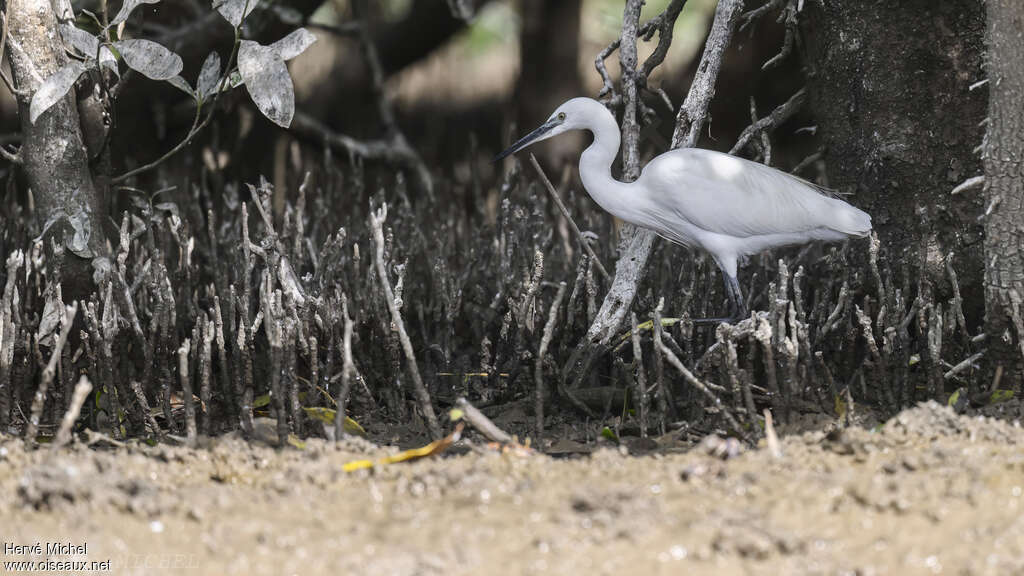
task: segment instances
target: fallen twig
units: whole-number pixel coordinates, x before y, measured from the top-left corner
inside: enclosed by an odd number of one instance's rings
[[[467,400],[463,397],[456,399],[456,406],[462,410],[462,417],[472,426],[491,441],[507,444],[515,442],[512,436],[502,430]]]

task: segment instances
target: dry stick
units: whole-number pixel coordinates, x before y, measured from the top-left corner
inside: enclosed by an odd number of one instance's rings
[[[41,381],[33,398],[30,411],[30,418],[25,430],[24,437],[29,446],[34,446],[40,420],[48,390],[55,376],[57,363],[72,327],[73,321],[78,309],[77,301],[70,306],[66,307],[62,327],[53,349],[49,360],[43,372]]]
[[[187,337],[182,343],[178,350],[179,370],[179,379],[184,399],[186,437],[189,445],[194,445],[197,436],[195,416],[195,409],[193,399],[191,378],[189,372],[189,362],[188,358],[191,342]]]
[[[656,31],[659,35],[659,42],[652,53],[643,64],[642,70],[637,79],[639,85],[646,88],[647,79],[654,69],[663,62],[672,41],[672,35],[675,23],[681,11],[686,4],[686,0],[672,0],[663,12],[643,24],[637,32],[637,37],[642,37],[645,41],[650,40]],[[595,59],[595,67],[602,79],[603,85],[597,97],[603,98],[611,94],[610,103],[615,104],[620,101],[620,97],[614,94],[614,88],[612,78],[608,73],[604,62],[622,43],[621,35],[603,49]],[[669,108],[673,108],[664,91],[659,89],[650,91],[655,93],[667,103]]]
[[[731,333],[727,324],[723,323],[716,330],[716,343],[722,355],[722,365],[733,399],[733,405],[738,408],[744,406],[738,375],[738,363],[735,357],[735,348],[732,344]],[[708,355],[711,351],[710,349],[704,354]],[[749,420],[751,415],[747,414]]]
[[[769,321],[760,316],[757,320],[753,336],[761,346],[766,385],[771,397],[771,403],[774,411],[781,414],[784,421],[788,420],[788,404],[782,396],[778,384],[775,356],[772,344],[773,330]]]
[[[302,410],[299,395],[298,382],[295,371],[297,334],[298,330],[297,321],[290,316],[285,318],[284,323],[285,328],[284,333],[284,364],[283,369],[288,391],[289,411],[293,424],[294,433],[301,438],[303,434],[302,427]]]
[[[960,329],[965,339],[970,339],[970,335],[967,328],[963,310],[963,303],[957,274],[953,266],[953,259],[954,255],[951,251],[946,258],[945,265],[946,271],[949,276],[953,289],[953,297],[952,306],[956,324]]]
[[[880,381],[879,385],[881,390],[888,390],[888,379],[885,371],[881,354],[872,330],[871,321],[867,314],[866,315],[858,304],[854,306],[856,316],[861,327],[863,335],[873,362],[875,365],[875,371]]]
[[[969,368],[974,366],[974,363],[981,359],[987,351],[985,349],[970,356],[957,364],[947,371],[943,376],[944,380],[949,380]]]
[[[796,16],[797,10],[793,0],[789,0],[785,10],[779,19],[785,21],[785,33],[782,50],[762,66],[762,72],[770,70],[781,64],[792,52],[798,24]]]
[[[6,261],[7,273],[6,281],[0,306],[0,430],[5,430],[9,421],[11,392],[10,383],[10,378],[14,352],[14,342],[17,329],[14,322],[15,318],[14,310],[12,306],[15,284],[18,270],[24,262],[24,253],[20,250],[16,250],[8,256]]]
[[[74,388],[70,404],[63,418],[53,445],[55,449],[69,443],[71,439],[72,429],[79,416],[82,405],[91,391],[92,386],[87,377],[82,375]]]
[[[568,222],[574,234],[589,256],[594,262],[602,276],[607,281],[611,281],[610,276],[585,238],[567,209],[556,190],[537,161],[533,153],[530,153],[530,160],[531,164],[559,209]]]
[[[780,6],[783,0],[771,0],[765,4],[742,15],[743,24],[741,26],[741,31],[758,19],[764,14]]]
[[[653,397],[657,399],[658,427],[661,434],[665,435],[665,419],[675,414],[675,404],[672,398],[672,390],[665,381],[665,366],[660,349],[664,344],[666,334],[662,325],[662,313],[665,309],[665,297],[657,298],[657,304],[651,317],[654,336],[654,372],[657,377],[657,396]]]
[[[272,404],[278,438],[278,446],[283,447],[287,445],[288,436],[290,432],[285,404],[285,395],[282,387],[284,355],[284,346],[283,342],[285,329],[282,322],[283,313],[281,307],[281,289],[274,289],[273,271],[269,268],[264,272],[261,284],[261,310],[265,332],[270,348],[270,383]],[[253,333],[257,332],[254,327]]]
[[[548,318],[543,330],[543,334],[535,364],[535,418],[538,443],[543,438],[544,428],[544,402],[547,392],[543,372],[543,363],[552,339],[560,305],[566,291],[566,282],[560,282],[555,298],[550,308]]]
[[[628,182],[634,181],[640,174],[639,141],[639,125],[637,121],[638,94],[637,69],[637,35],[640,13],[645,0],[627,0],[624,10],[620,49],[619,49],[622,91],[623,95],[622,130],[622,178]]]
[[[344,325],[343,329],[342,348],[343,363],[342,370],[342,383],[337,399],[335,422],[335,439],[340,440],[344,433],[343,425],[345,420],[347,399],[351,388],[354,367],[351,344],[354,323],[349,316],[347,304],[347,296],[342,294],[342,312]],[[333,325],[330,329],[332,343],[334,342]],[[329,348],[329,359],[333,354],[333,350]]]
[[[142,408],[144,412],[146,420],[156,436],[162,440],[164,437],[164,433],[157,422],[139,382],[134,380],[130,382],[130,387],[137,401]]]
[[[927,335],[927,346],[930,362],[928,366],[929,370],[929,376],[934,392],[933,398],[936,398],[943,389],[943,377],[941,361],[941,353],[943,334],[943,323],[942,304],[937,302],[932,307],[929,318],[929,329]]]
[[[754,136],[765,134],[779,126],[796,114],[803,106],[806,100],[806,89],[802,88],[784,103],[773,110],[769,115],[754,122],[743,131],[728,154],[735,154],[742,150]]]
[[[534,265],[532,274],[529,278],[519,311],[518,318],[520,325],[525,326],[530,333],[533,333],[536,302],[536,295],[540,287],[544,269],[544,255],[540,250],[536,250],[534,257]]]
[[[215,338],[215,332],[214,321],[210,319],[204,314],[205,321],[202,325],[202,343],[200,354],[200,402],[202,413],[200,432],[209,437],[211,425],[211,374],[212,344]]]
[[[672,366],[674,366],[687,382],[693,386],[718,409],[734,432],[740,436],[744,441],[750,443],[750,440],[728,407],[712,391],[708,385],[697,378],[689,371],[669,348],[662,343],[659,343],[659,348],[664,356]]]
[[[643,362],[643,358],[637,319],[636,314],[631,312],[631,335],[634,367],[636,374],[634,378],[635,390],[635,401],[637,408],[638,423],[640,428],[641,438],[647,437],[647,397],[646,374]]]
[[[659,415],[658,414],[659,433],[664,434],[665,430],[664,424],[667,413],[667,404],[666,395],[667,387],[664,377],[664,356],[661,349],[663,344],[662,341],[661,310],[664,303],[664,298],[660,298],[659,302],[654,311],[652,321],[655,358],[655,383],[649,390],[656,390],[656,397],[658,401]]]
[[[493,442],[497,442],[505,444],[515,443],[513,437],[502,430],[467,400],[463,397],[459,397],[456,401],[456,405],[462,410],[464,419],[478,431]]]
[[[407,360],[407,368],[413,381],[415,392],[427,423],[427,427],[434,439],[441,439],[443,435],[432,405],[431,399],[419,373],[411,342],[405,329],[404,323],[396,304],[394,293],[387,275],[384,262],[384,246],[383,223],[387,216],[387,205],[383,204],[378,210],[371,210],[370,219],[374,234],[375,244],[375,266],[392,320],[393,327],[398,333],[403,350]]]

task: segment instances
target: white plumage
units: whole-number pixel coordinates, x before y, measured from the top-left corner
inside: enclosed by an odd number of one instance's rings
[[[587,98],[574,98],[561,105],[547,122],[499,155],[499,159],[537,142],[570,130],[583,129],[593,132],[594,141],[581,155],[579,167],[581,179],[588,193],[603,209],[625,221],[652,230],[669,241],[704,249],[714,257],[722,271],[733,312],[730,321],[747,315],[736,279],[737,259],[775,247],[800,244],[815,240],[833,241],[868,235],[871,230],[871,219],[868,214],[839,199],[830,197],[810,182],[767,166],[723,153],[693,148],[677,149],[661,154],[648,163],[637,180],[631,183],[620,182],[611,175],[611,167],[620,146],[619,128],[610,112],[597,101]]]

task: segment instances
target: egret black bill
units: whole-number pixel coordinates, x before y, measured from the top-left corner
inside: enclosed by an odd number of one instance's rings
[[[549,120],[533,131],[516,142],[507,149],[496,156],[493,161],[497,162],[505,158],[510,155],[515,153],[526,147],[546,134],[551,130],[562,123],[564,121],[556,117]]]

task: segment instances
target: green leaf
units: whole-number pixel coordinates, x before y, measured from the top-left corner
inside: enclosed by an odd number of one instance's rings
[[[993,391],[989,397],[988,402],[990,404],[994,404],[1008,401],[1013,399],[1014,395],[1013,390],[998,389],[998,390]]]
[[[955,390],[949,397],[947,401],[947,406],[952,407],[956,406],[959,400],[961,393],[966,391],[966,388],[960,387]]]
[[[615,433],[608,427],[606,426],[601,429],[601,436],[611,441],[618,443],[619,439]]]

